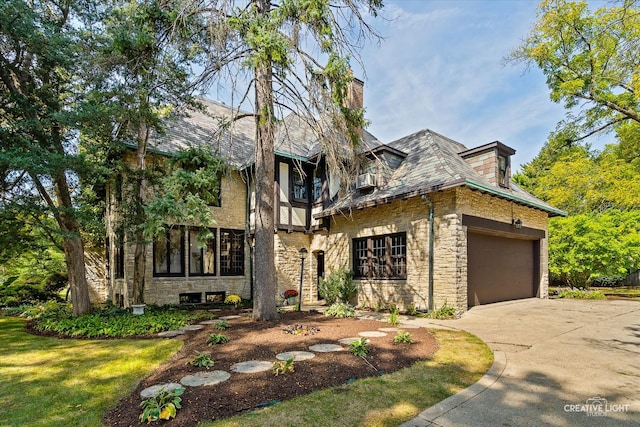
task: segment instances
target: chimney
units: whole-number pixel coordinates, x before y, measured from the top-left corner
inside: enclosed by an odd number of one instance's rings
[[[347,107],[353,110],[362,110],[364,106],[363,101],[364,82],[361,80],[354,77],[348,89],[347,100],[346,99]],[[359,129],[355,129],[355,132],[362,140],[363,136],[363,131],[362,127],[357,128]]]

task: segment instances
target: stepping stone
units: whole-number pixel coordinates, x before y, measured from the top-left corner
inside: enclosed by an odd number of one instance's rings
[[[348,337],[350,338],[345,338],[337,340],[339,341],[339,342],[345,345],[349,345],[353,342],[361,340],[360,339],[360,337]],[[368,343],[369,341],[367,338],[366,342]]]
[[[163,337],[168,337],[166,338],[174,337],[180,335],[182,335],[186,332],[183,330],[169,330],[171,331],[166,331],[158,333],[158,336]]]
[[[220,320],[229,320],[241,318],[241,316],[239,315],[231,315],[227,316],[223,316],[218,319]]]
[[[421,326],[410,324],[400,324],[401,329],[419,329],[420,327]]]
[[[273,365],[272,362],[252,360],[253,361],[249,361],[237,363],[231,366],[231,371],[241,373],[256,373],[266,371],[271,369]]]
[[[202,386],[214,385],[225,381],[229,379],[231,375],[228,372],[217,370],[209,372],[208,371],[198,372],[192,375],[188,375],[184,377],[180,380],[180,383],[185,386],[189,386],[193,387]]]
[[[295,361],[299,361],[311,359],[311,358],[315,357],[315,354],[311,352],[301,351],[291,351],[277,354],[276,357],[279,360],[285,361],[291,359]]]
[[[382,337],[387,335],[387,333],[379,331],[363,331],[365,332],[360,332],[359,335],[365,337]]]
[[[148,398],[153,396],[161,390],[172,391],[178,388],[183,388],[182,384],[176,383],[163,383],[165,384],[160,384],[152,386],[146,388],[139,393],[142,398]]]
[[[187,331],[192,331],[199,330],[204,328],[204,326],[200,325],[188,325],[181,328],[180,329],[180,330]]]
[[[383,328],[379,328],[380,331],[387,332],[393,332],[400,331],[400,329],[396,327],[387,327]]]
[[[215,324],[219,322],[219,320],[206,320],[199,323],[201,325],[210,325]]]
[[[344,348],[340,345],[334,344],[319,344],[311,346],[310,345],[309,349],[316,352],[333,352],[342,351],[343,349]]]

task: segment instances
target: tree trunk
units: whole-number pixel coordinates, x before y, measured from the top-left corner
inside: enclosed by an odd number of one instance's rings
[[[277,317],[276,298],[276,282],[274,248],[274,167],[275,162],[274,153],[274,126],[275,120],[273,108],[272,71],[270,64],[261,64],[256,67],[256,121],[257,125],[256,138],[256,173],[255,242],[255,279],[253,316],[254,320],[272,320]],[[264,14],[268,13],[269,7],[269,2],[265,0],[257,0],[259,11]]]
[[[69,286],[71,293],[73,309],[73,315],[77,317],[83,314],[90,312],[91,306],[86,278],[86,274],[84,248],[80,233],[80,228],[78,223],[72,213],[73,207],[66,178],[63,171],[55,179],[55,191],[58,202],[59,212],[56,216],[63,235],[63,246],[68,275]]]

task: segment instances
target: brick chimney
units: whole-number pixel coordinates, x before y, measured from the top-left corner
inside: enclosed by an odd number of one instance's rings
[[[490,183],[499,187],[510,188],[511,163],[510,158],[516,151],[498,141],[493,142],[459,153],[462,158]]]
[[[355,110],[361,110],[364,106],[363,102],[364,82],[361,80],[354,77],[348,89],[348,91],[346,103],[348,108]],[[363,128],[357,128],[356,133],[363,139]]]

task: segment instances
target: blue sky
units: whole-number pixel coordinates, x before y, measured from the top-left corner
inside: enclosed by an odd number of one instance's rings
[[[380,46],[369,44],[361,53],[365,71],[354,67],[354,73],[364,75],[365,85],[364,101],[368,119],[372,122],[368,130],[384,142],[389,142],[422,129],[428,128],[460,142],[470,148],[497,140],[517,150],[513,160],[514,171],[537,155],[550,133],[564,116],[563,106],[551,102],[543,74],[535,67],[526,72],[523,65],[504,64],[503,59],[524,39],[535,22],[538,1],[522,0],[467,0],[463,1],[401,0],[386,0],[382,19],[376,19],[374,25],[386,39]]]

